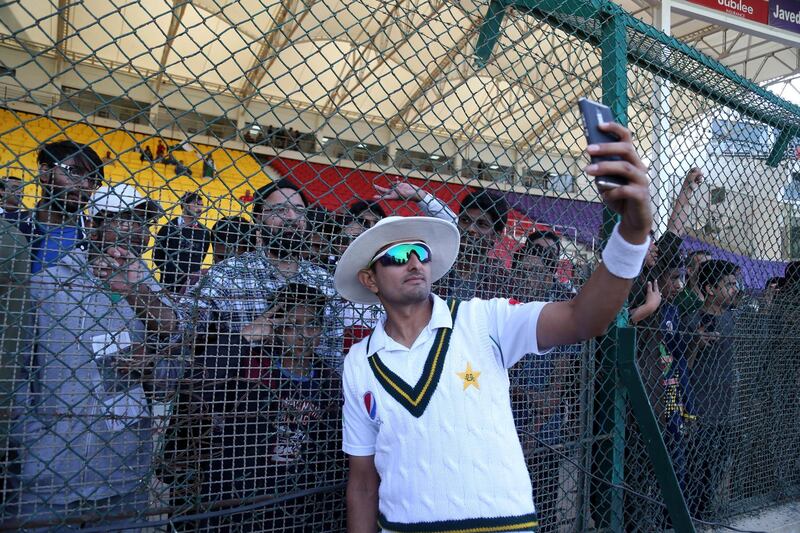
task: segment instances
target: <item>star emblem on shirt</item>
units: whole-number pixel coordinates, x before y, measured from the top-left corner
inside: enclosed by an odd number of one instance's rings
[[[477,389],[480,389],[478,379],[481,373],[481,372],[472,369],[470,362],[467,362],[466,370],[463,372],[455,372],[458,376],[463,382],[463,390],[466,390],[468,387],[473,386]]]

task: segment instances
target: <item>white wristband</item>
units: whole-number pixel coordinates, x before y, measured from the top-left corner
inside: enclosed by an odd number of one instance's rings
[[[633,279],[637,277],[641,271],[644,260],[650,245],[650,237],[643,243],[638,245],[627,242],[619,233],[619,223],[617,223],[614,228],[610,237],[602,253],[602,257],[603,263],[608,271],[615,276],[624,279]]]

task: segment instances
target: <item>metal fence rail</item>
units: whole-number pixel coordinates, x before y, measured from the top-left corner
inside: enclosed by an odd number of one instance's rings
[[[580,96],[604,101],[635,134],[637,148],[650,167],[657,241],[624,311],[605,337],[526,359],[510,371],[512,408],[533,486],[541,532],[682,530],[682,511],[698,524],[725,524],[737,515],[800,496],[800,412],[798,346],[797,206],[783,192],[798,170],[793,151],[800,128],[800,109],[608,2],[508,0],[289,1],[66,2],[8,2],[0,6],[2,63],[0,119],[0,297],[3,484],[0,529],[203,531],[345,531],[346,456],[341,451],[341,368],[346,352],[379,321],[380,308],[346,303],[333,291],[332,272],[343,250],[358,235],[387,214],[435,216],[457,222],[464,236],[455,269],[434,288],[441,297],[563,301],[576,294],[593,270],[612,220],[583,169],[588,162],[577,103]],[[286,198],[269,186],[284,178],[300,193]]]

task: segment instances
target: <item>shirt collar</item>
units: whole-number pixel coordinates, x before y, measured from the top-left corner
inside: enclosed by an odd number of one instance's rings
[[[199,223],[196,219],[192,224],[188,224],[182,216],[178,216],[178,223],[179,227],[195,228],[199,227]]]
[[[446,302],[435,294],[431,294],[433,305],[432,315],[430,321],[420,334],[421,337],[426,333],[430,333],[434,332],[440,328],[453,328],[452,316]],[[369,341],[369,356],[384,349],[390,339],[384,328],[386,319],[386,314],[384,314],[374,329]]]
[[[182,227],[195,228],[199,227],[199,222],[200,221],[196,220],[191,224],[187,224],[183,216],[179,216],[178,219],[178,223],[179,227]]]

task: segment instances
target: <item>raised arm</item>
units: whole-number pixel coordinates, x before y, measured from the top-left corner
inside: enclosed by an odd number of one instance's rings
[[[383,187],[375,184],[374,187],[378,193],[373,199],[376,200],[391,200],[414,201],[425,215],[456,223],[457,216],[445,203],[441,201],[434,195],[425,191],[421,188],[407,182],[397,182],[388,187]]]
[[[147,280],[150,273],[142,261],[128,250],[121,247],[111,247],[106,250],[106,255],[98,257],[93,260],[93,269],[98,278],[104,280],[112,290],[123,295],[139,317],[145,324],[148,334],[157,334],[161,336],[171,336],[178,332],[178,316],[171,301],[164,291],[154,292]]]
[[[667,230],[679,236],[684,236],[689,219],[690,204],[690,200],[699,186],[703,181],[704,175],[701,169],[693,167],[685,177],[680,190],[673,206],[668,223]]]
[[[658,310],[662,300],[662,296],[658,284],[658,280],[653,281],[648,281],[646,290],[647,292],[645,303],[635,308],[630,311],[630,320],[632,324],[637,324],[649,317]]]
[[[628,185],[602,192],[601,196],[608,207],[621,215],[621,220],[609,241],[618,255],[621,250],[629,257],[636,257],[640,268],[649,239],[648,234],[652,224],[652,214],[649,203],[647,169],[638,156],[632,143],[632,135],[628,129],[616,123],[608,123],[600,127],[621,139],[617,142],[589,146],[586,151],[593,156],[620,156],[621,161],[606,161],[589,165],[586,169],[587,174],[594,176],[615,175],[627,178]],[[551,303],[542,308],[537,327],[537,338],[542,349],[558,345],[575,343],[603,334],[623,305],[630,291],[635,274],[629,279],[613,275],[604,262],[595,271],[575,298],[569,301]]]

